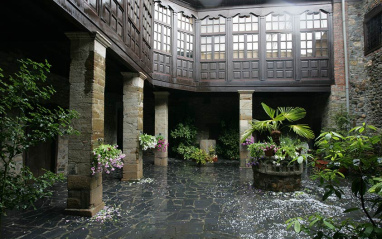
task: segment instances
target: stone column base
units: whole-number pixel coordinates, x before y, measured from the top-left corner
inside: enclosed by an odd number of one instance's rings
[[[86,216],[90,217],[94,215],[103,208],[105,204],[102,200],[102,193],[103,189],[102,184],[102,173],[97,173],[93,176],[87,175],[69,175],[67,180],[68,184],[68,190],[67,207],[66,212],[71,215]]]
[[[65,213],[69,215],[78,216],[91,217],[97,214],[100,210],[104,208],[105,204],[103,201],[102,203],[98,205],[95,207],[88,209],[70,209],[66,208],[65,211]]]
[[[168,166],[168,153],[166,152],[155,151],[155,154],[154,165],[159,166]]]
[[[141,160],[136,164],[125,164],[123,168],[123,176],[121,180],[122,181],[129,181],[140,180],[143,176],[143,161]]]

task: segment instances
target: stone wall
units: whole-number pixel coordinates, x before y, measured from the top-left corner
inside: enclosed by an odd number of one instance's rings
[[[382,1],[368,0],[363,1],[349,2],[348,5],[348,19],[347,23],[348,31],[349,63],[350,100],[350,106],[351,114],[355,115],[355,120],[354,124],[360,124],[365,121],[378,127],[382,127],[381,117],[382,115],[382,87],[379,81],[382,75],[382,54],[380,49],[364,57],[364,27],[363,29],[364,16],[375,7],[382,2]]]
[[[381,127],[382,123],[380,119],[382,109],[380,93],[382,89],[378,81],[382,74],[382,68],[380,55],[381,49],[378,50],[366,56],[364,54],[364,19],[365,15],[382,2],[379,0],[369,0],[359,1],[356,0],[352,1],[346,1],[346,19],[348,56],[349,70],[349,98],[350,114],[354,116],[353,126],[366,122]],[[329,126],[333,126],[333,117],[336,112],[346,109],[345,81],[342,27],[342,13],[341,2],[333,2],[334,57],[334,77],[335,83],[332,87],[330,97],[327,99],[326,108],[323,115],[323,127]]]

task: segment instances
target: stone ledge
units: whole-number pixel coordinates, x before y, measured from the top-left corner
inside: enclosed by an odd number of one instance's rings
[[[91,217],[97,214],[105,205],[105,203],[103,202],[101,203],[95,207],[88,209],[65,209],[65,213],[69,215],[78,216]]]

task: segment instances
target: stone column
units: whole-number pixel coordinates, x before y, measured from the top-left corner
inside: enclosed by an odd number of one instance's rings
[[[253,98],[252,95],[254,91],[243,90],[239,90],[238,92],[240,96],[240,122],[239,126],[240,130],[240,137],[246,130],[250,128],[250,123],[252,120],[252,102]],[[244,146],[240,144],[240,167],[245,168],[246,166],[246,160],[248,157],[248,153],[247,146]]]
[[[143,95],[144,81],[147,77],[142,73],[122,72],[123,81],[123,150],[126,155],[124,159],[125,164],[123,168],[123,174],[122,181],[139,180],[143,177],[143,168],[142,151],[139,146],[139,136],[142,131],[143,133]]]
[[[166,140],[168,143],[168,99],[169,93],[167,92],[154,92],[155,98],[155,135],[157,135],[161,134]],[[154,164],[160,166],[167,166],[168,164],[168,151],[164,152],[159,151],[155,151],[155,159]]]
[[[66,34],[71,41],[71,60],[69,80],[70,84],[70,109],[76,110],[79,114],[79,118],[73,121],[74,128],[80,131],[80,135],[69,137],[68,158],[68,195],[66,212],[76,215],[87,216],[94,216],[104,205],[102,198],[102,176],[101,172],[91,177],[91,164],[93,160],[93,155],[92,150],[102,142],[104,137],[104,92],[105,86],[106,48],[111,45],[103,36],[98,33],[84,33],[75,32]]]

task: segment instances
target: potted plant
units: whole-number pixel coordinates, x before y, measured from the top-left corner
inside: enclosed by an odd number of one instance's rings
[[[253,186],[260,189],[275,191],[282,191],[286,192],[298,190],[301,186],[301,175],[303,171],[302,163],[312,156],[308,152],[308,148],[297,139],[293,139],[289,137],[282,137],[280,140],[280,145],[276,146],[272,140],[272,138],[269,138],[268,142],[259,142],[248,145],[248,149],[250,153],[250,157],[247,161],[247,166],[252,166],[254,177],[254,181]],[[272,150],[272,155],[267,154]]]
[[[139,142],[141,147],[143,151],[145,151],[149,149],[154,149],[157,145],[157,140],[155,136],[149,135],[145,133],[139,135]]]
[[[160,134],[156,137],[157,143],[155,147],[156,150],[157,148],[157,151],[164,152],[166,152],[169,145],[169,143],[167,143],[165,138]]]
[[[205,150],[201,149],[197,149],[192,153],[191,158],[195,160],[195,161],[198,166],[205,165],[208,163],[213,163],[213,159]]]
[[[196,164],[199,166],[200,166],[217,162],[218,158],[218,157],[215,153],[215,147],[214,149],[211,145],[208,149],[208,152],[205,150],[197,148],[193,151],[190,157],[191,159],[195,160]]]
[[[124,164],[123,159],[126,155],[121,153],[123,152],[117,148],[117,145],[111,146],[113,145],[105,144],[97,147],[93,152],[94,158],[91,169],[92,175],[94,175],[99,172],[104,172],[108,174],[115,170],[115,168],[122,168]]]
[[[262,132],[263,131],[269,131],[271,137],[274,143],[278,146],[280,145],[281,128],[285,127],[289,127],[295,133],[303,138],[312,139],[314,138],[314,134],[308,125],[304,124],[297,124],[283,125],[284,122],[294,122],[299,120],[305,117],[306,113],[305,109],[298,107],[278,107],[277,109],[273,109],[264,103],[261,104],[265,112],[269,117],[270,119],[261,121],[254,119],[251,123],[251,128],[245,131],[242,137],[242,142],[250,136],[256,131]]]

